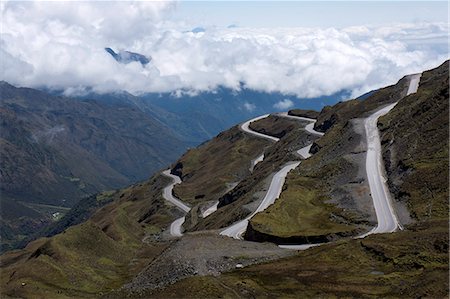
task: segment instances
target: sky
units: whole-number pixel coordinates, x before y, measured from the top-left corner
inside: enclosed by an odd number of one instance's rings
[[[134,94],[150,92],[171,92],[178,95],[191,95],[213,90],[221,86],[237,90],[245,88],[268,92],[279,92],[305,98],[329,95],[342,90],[351,90],[354,96],[398,81],[402,76],[435,67],[449,58],[448,41],[448,2],[388,1],[367,2],[355,1],[317,1],[313,2],[301,1],[274,2],[270,1],[142,1],[1,1],[0,79],[18,86],[64,90],[67,95],[81,94],[90,89],[100,93],[124,90]],[[124,50],[136,52],[152,58],[151,62],[144,66],[137,62],[122,64],[116,61],[105,50],[108,46],[118,52]]]
[[[431,1],[370,1],[180,1],[173,17],[201,25],[220,26],[225,27],[231,25],[237,25],[245,27],[328,27],[340,28],[358,25],[376,25],[394,23],[433,22],[448,22],[447,2]]]

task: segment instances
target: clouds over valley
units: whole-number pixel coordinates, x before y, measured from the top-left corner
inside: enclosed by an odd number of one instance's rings
[[[169,18],[172,11],[177,9],[177,4],[172,2],[120,2],[1,2],[1,12],[3,25],[0,47],[2,73],[0,79],[21,86],[64,89],[68,94],[82,92],[86,88],[91,88],[98,93],[123,90],[136,94],[147,92],[188,92],[210,91],[220,86],[238,90],[244,87],[260,91],[277,92],[305,97],[315,97],[332,94],[341,90],[351,90],[355,96],[375,88],[396,82],[402,75],[437,66],[448,58],[447,41],[448,25],[443,23],[388,24],[384,26],[360,26],[341,28],[263,28],[202,26],[202,30],[191,30],[197,26],[180,22],[176,22]],[[119,63],[105,50],[107,46],[117,51],[126,50],[142,54],[152,59],[150,63],[143,65],[138,62]],[[280,107],[288,104],[280,102]]]

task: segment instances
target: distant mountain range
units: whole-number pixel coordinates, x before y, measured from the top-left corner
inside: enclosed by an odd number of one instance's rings
[[[290,95],[285,95],[277,92],[267,93],[243,88],[239,91],[221,87],[213,91],[195,93],[184,91],[169,93],[149,93],[137,96],[132,95],[126,92],[99,94],[92,92],[78,98],[81,99],[94,99],[108,105],[123,105],[135,107],[155,118],[174,130],[181,138],[193,142],[200,143],[215,136],[220,132],[238,123],[253,117],[279,110],[273,107],[281,101],[288,100],[298,107],[320,111],[325,106],[332,105],[341,100],[349,99],[350,91],[343,91],[327,96],[305,99]]]
[[[0,156],[0,186],[1,198],[2,244],[6,243],[5,236],[23,235],[30,230],[34,230],[52,220],[52,214],[59,211],[56,207],[70,207],[85,196],[104,190],[115,189],[146,178],[154,172],[172,161],[188,147],[194,144],[182,139],[169,128],[156,119],[134,107],[125,105],[109,105],[93,100],[75,100],[63,97],[54,96],[38,90],[26,88],[17,88],[5,82],[0,82]],[[44,209],[37,205],[47,205],[54,206]]]

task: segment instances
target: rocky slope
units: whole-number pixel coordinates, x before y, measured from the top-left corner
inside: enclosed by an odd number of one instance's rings
[[[448,213],[448,164],[443,161],[448,161],[449,111],[449,65],[448,61],[436,69],[422,73],[418,92],[405,98],[387,115],[380,120],[379,125],[382,137],[383,155],[388,175],[388,181],[390,189],[396,199],[406,204],[414,219],[423,221],[432,218],[448,219]]]

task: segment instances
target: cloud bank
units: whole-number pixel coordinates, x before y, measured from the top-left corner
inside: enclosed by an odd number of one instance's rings
[[[182,91],[186,94],[215,89],[222,86],[238,90],[243,87],[268,92],[276,91],[301,97],[314,97],[331,94],[344,89],[353,91],[355,95],[395,82],[404,75],[437,66],[448,58],[447,38],[448,24],[438,23],[398,24],[375,27],[362,26],[339,29],[297,28],[205,28],[201,30],[186,31],[182,25],[167,20],[166,16],[177,6],[173,3],[164,1],[72,2],[1,2],[2,29],[0,42],[1,68],[0,80],[23,86],[63,89],[68,93],[80,92],[88,86],[98,92],[124,90],[136,94],[147,92],[175,92]],[[104,50],[105,46],[140,53],[152,58],[152,62],[144,66],[137,62],[119,64]]]

